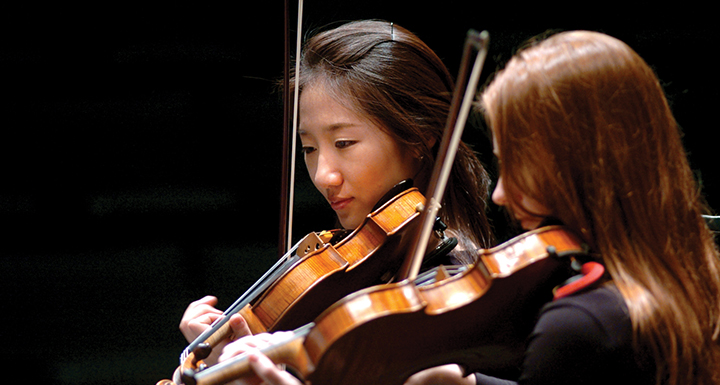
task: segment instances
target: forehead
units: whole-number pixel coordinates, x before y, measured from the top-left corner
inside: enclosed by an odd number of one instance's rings
[[[302,104],[303,99],[309,99],[303,96],[310,95],[314,97],[323,97],[357,114],[361,115],[365,115],[357,99],[353,95],[351,88],[344,86],[342,81],[334,82],[326,76],[317,76],[302,87],[299,99]]]
[[[358,112],[353,103],[347,101],[347,98],[337,97],[335,92],[325,92],[329,89],[320,85],[314,85],[306,88],[300,96],[299,111],[299,131],[301,135],[320,129],[327,130],[335,130],[348,126],[373,125],[371,121],[367,118],[365,114]]]

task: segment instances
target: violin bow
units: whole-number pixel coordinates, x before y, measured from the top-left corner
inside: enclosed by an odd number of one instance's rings
[[[443,136],[426,194],[427,201],[420,217],[421,228],[416,232],[415,237],[400,269],[397,280],[415,280],[419,272],[435,222],[455,157],[470,110],[476,94],[480,75],[487,53],[489,38],[489,33],[485,31],[479,33],[472,29],[468,31],[464,46],[461,64]],[[476,52],[475,59],[471,72],[468,74],[473,52]]]
[[[289,0],[285,0],[284,5],[284,53],[283,102],[284,117],[283,122],[283,136],[281,176],[280,219],[279,245],[278,250],[280,258],[289,251],[292,244],[292,235],[296,157],[299,92],[298,86],[301,52],[301,37],[303,13],[303,0],[298,1],[297,31],[296,35],[295,78],[294,94],[291,98],[289,81],[290,75],[290,46],[289,42],[290,30],[290,9]],[[290,123],[290,100],[293,100],[292,127]]]

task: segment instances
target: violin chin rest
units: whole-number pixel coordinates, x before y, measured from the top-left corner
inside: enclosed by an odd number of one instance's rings
[[[583,290],[595,284],[604,275],[605,269],[603,265],[597,262],[590,261],[583,264],[580,273],[581,273],[569,279],[562,285],[554,289],[554,300],[559,299]]]

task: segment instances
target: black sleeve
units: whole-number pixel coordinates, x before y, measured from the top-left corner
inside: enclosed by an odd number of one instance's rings
[[[528,347],[526,351],[520,378],[518,383],[535,385],[548,384],[572,384],[585,383],[582,367],[587,360],[592,359],[595,352],[593,348],[587,348],[595,345],[595,341],[604,334],[595,320],[580,309],[568,306],[555,306],[543,312],[530,337]],[[478,385],[508,385],[517,383],[480,374],[476,374],[476,381]]]
[[[513,381],[506,380],[488,376],[480,373],[476,373],[476,384],[479,385],[517,385],[517,383]]]
[[[621,298],[618,294],[608,290],[598,290],[581,296],[561,299],[548,304],[544,307],[529,339],[518,383],[524,385],[597,384],[617,381],[617,369],[632,366],[633,357],[631,345],[632,337],[632,328]],[[476,381],[480,385],[507,384],[512,383],[479,374]]]
[[[588,383],[588,379],[592,377],[592,372],[602,365],[602,358],[608,336],[604,327],[601,322],[583,308],[567,305],[558,305],[546,310],[540,318],[530,338],[523,365],[522,373],[518,383],[525,384],[569,384]]]

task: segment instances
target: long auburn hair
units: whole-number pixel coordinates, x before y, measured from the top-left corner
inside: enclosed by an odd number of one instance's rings
[[[718,343],[720,324],[720,279],[718,254],[713,237],[702,215],[706,210],[681,142],[681,134],[656,75],[637,53],[624,43],[612,37],[596,32],[575,31],[558,34],[518,52],[482,94],[482,104],[501,158],[500,165],[510,207],[517,206],[512,191],[521,192],[541,203],[558,219],[581,236],[604,263],[627,305],[634,330],[636,351],[650,352],[655,365],[658,384],[720,384],[720,349]]]
[[[427,185],[450,107],[454,80],[438,56],[418,37],[399,25],[379,20],[352,21],[313,36],[304,45],[300,67],[300,81],[291,80],[291,88],[298,84],[300,92],[311,84],[320,84],[339,101],[351,109],[369,118],[394,139],[407,151],[412,151],[415,157],[422,160],[422,168],[414,182],[422,192]],[[456,157],[442,205],[441,218],[458,236],[461,248],[472,252],[476,247],[489,247],[493,240],[491,228],[486,214],[490,180],[486,171],[472,150],[463,143]],[[473,262],[470,252],[463,262]],[[437,145],[432,149],[428,144],[434,141]]]

